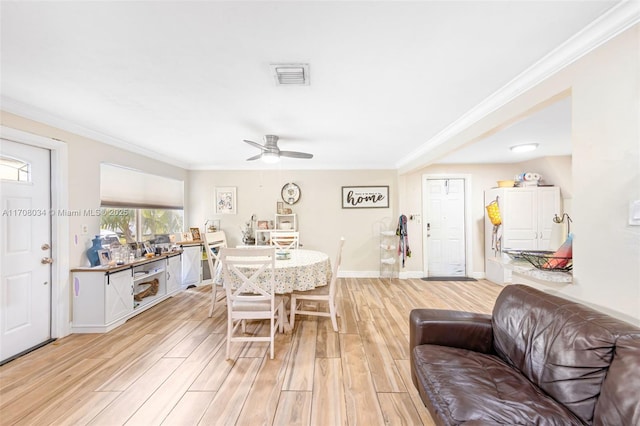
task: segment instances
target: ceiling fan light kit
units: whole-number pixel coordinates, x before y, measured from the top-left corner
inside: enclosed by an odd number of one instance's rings
[[[301,159],[309,159],[313,158],[313,154],[294,151],[283,151],[278,148],[277,143],[279,138],[275,135],[264,135],[265,144],[263,145],[259,144],[253,141],[248,140],[244,140],[244,142],[261,150],[261,153],[247,159],[247,161],[251,161],[259,159],[266,163],[275,163],[279,161],[280,157],[285,157]]]

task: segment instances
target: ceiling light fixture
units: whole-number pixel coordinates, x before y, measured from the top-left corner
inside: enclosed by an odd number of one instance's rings
[[[536,149],[537,149],[538,145],[537,143],[526,143],[528,144],[523,144],[511,146],[510,149],[512,152],[519,153],[532,151]]]
[[[266,151],[262,153],[261,158],[264,163],[268,163],[271,164],[279,162],[280,158],[278,154],[274,152],[270,152]]]

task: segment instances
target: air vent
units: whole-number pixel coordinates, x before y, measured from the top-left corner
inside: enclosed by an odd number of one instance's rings
[[[276,85],[309,85],[309,64],[293,64],[289,63],[287,64],[270,64],[274,74]]]

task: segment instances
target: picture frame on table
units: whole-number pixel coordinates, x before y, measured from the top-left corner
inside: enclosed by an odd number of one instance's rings
[[[258,221],[257,222],[257,229],[265,230],[269,229],[269,222],[266,220],[260,220]]]
[[[237,194],[236,187],[215,187],[215,208],[216,214],[236,214]]]
[[[277,204],[277,214],[284,214],[284,202],[282,201],[278,201]]]
[[[183,232],[182,235],[182,241],[187,242],[193,241],[193,237],[191,232]]]
[[[109,250],[103,249],[97,251],[100,262],[101,267],[102,266],[107,265],[109,264],[111,260],[111,256]]]
[[[192,236],[192,240],[195,241],[199,241],[201,240],[200,229],[197,227],[191,227],[190,230],[190,232]]]
[[[371,208],[389,208],[389,186],[342,186],[342,209],[348,209]]]

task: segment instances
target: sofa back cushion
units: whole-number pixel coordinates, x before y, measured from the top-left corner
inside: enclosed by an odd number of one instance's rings
[[[556,400],[564,405],[583,421],[589,424],[593,422],[595,406],[614,354],[618,337],[633,332],[633,326],[577,303],[522,285],[508,285],[500,294],[494,307],[493,316],[494,349],[503,360],[520,371],[531,381]]]

